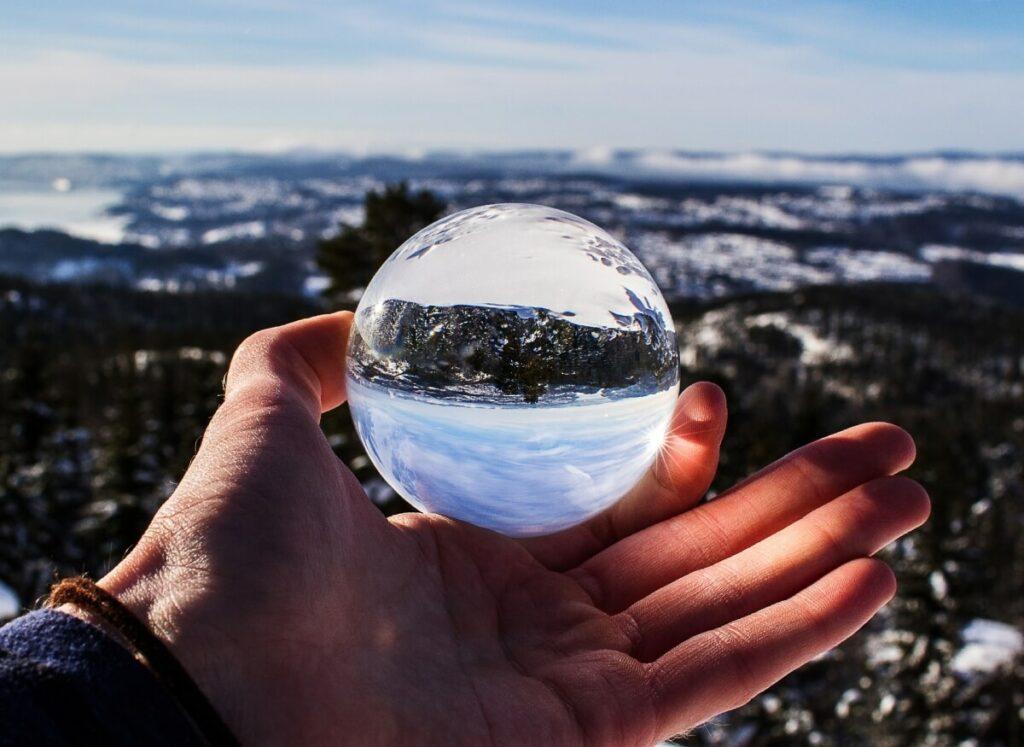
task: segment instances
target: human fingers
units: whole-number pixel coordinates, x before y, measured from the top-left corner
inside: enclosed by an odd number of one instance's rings
[[[653,660],[675,643],[747,615],[786,598],[848,561],[871,555],[900,536],[924,523],[931,508],[927,494],[918,483],[903,477],[887,477],[862,485],[812,512],[777,533],[735,555],[684,576],[632,605],[624,613],[637,633],[635,655],[643,661]]]
[[[341,404],[345,398],[345,351],[353,317],[352,312],[345,311],[308,318],[258,332],[245,339],[233,355],[225,383],[225,400],[242,396],[252,398],[255,404],[264,401],[284,404],[291,400],[317,416]]]
[[[363,497],[358,481],[338,462],[318,425],[321,413],[339,405],[345,398],[345,351],[352,321],[351,311],[313,317],[257,332],[245,340],[234,353],[225,382],[225,398],[206,431],[199,451],[182,480],[167,510],[180,510],[215,494],[219,501],[232,497],[251,505],[258,495],[276,496],[287,489],[301,494],[328,493],[341,483],[343,492],[356,497]]]
[[[305,319],[256,332],[243,341],[233,355],[225,381],[224,401],[205,432],[200,450],[185,476],[178,492],[202,494],[209,491],[204,482],[238,482],[243,476],[248,486],[256,479],[265,485],[271,473],[281,473],[281,463],[301,457],[311,457],[333,474],[338,468],[318,425],[321,412],[340,404],[345,398],[344,355],[352,319],[350,311]],[[278,467],[257,470],[270,460]]]
[[[665,442],[654,463],[632,490],[612,507],[583,525],[548,536],[524,540],[523,544],[536,558],[550,568],[559,569],[571,568],[619,539],[688,508],[703,497],[714,476],[727,417],[725,395],[719,387],[709,382],[699,382],[688,387],[677,399]]]
[[[684,641],[646,667],[648,688],[659,720],[658,735],[667,737],[699,724],[722,712],[739,707],[792,671],[835,646],[861,628],[895,594],[896,584],[892,571],[880,560],[861,558],[844,565],[787,599]]]
[[[727,411],[725,393],[716,385],[709,382],[699,382],[687,388],[680,396],[663,446],[652,466],[635,488],[612,508],[609,519],[613,526],[613,539],[620,539],[688,508],[700,500],[708,489],[717,470],[720,448],[726,427]]]
[[[796,450],[710,502],[700,505],[619,541],[569,572],[605,611],[616,612],[687,573],[711,565],[780,530],[821,505],[865,482],[901,471],[912,463],[916,452],[912,438],[900,428],[886,423],[867,423],[829,436]]]

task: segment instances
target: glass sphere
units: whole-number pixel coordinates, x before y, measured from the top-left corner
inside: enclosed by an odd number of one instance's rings
[[[419,231],[396,250],[373,277],[358,306],[348,348],[347,381],[349,403],[358,434],[380,474],[412,505],[516,537],[543,535],[578,524],[609,507],[638,482],[662,446],[678,389],[678,356],[671,314],[651,275],[625,246],[594,224],[564,211],[531,204],[494,204],[457,212]]]

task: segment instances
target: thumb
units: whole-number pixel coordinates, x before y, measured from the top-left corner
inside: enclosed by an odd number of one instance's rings
[[[175,493],[177,509],[213,493],[246,501],[265,493],[304,495],[329,491],[336,497],[338,481],[349,498],[348,505],[363,504],[377,514],[376,508],[366,499],[357,480],[335,455],[319,427],[320,415],[345,401],[345,352],[353,316],[350,311],[318,316],[258,332],[245,339],[234,354],[225,381],[225,398],[203,436],[202,446]]]
[[[322,315],[259,331],[244,340],[233,356],[225,382],[225,401],[242,398],[250,405],[277,408],[294,408],[304,410],[315,420],[324,412],[340,405],[345,399],[344,357],[353,318],[352,312],[344,311],[333,314]]]
[[[699,382],[687,388],[680,396],[661,451],[652,467],[636,487],[612,509],[612,521],[619,539],[688,509],[699,501],[710,486],[718,467],[719,453],[727,422],[727,409],[725,395],[719,387],[709,382]]]

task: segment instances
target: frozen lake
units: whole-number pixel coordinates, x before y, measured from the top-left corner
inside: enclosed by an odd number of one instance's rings
[[[28,230],[47,228],[60,230],[73,235],[106,243],[117,243],[123,240],[128,216],[107,216],[104,210],[120,201],[122,196],[119,191],[107,189],[83,188],[64,191],[53,189],[6,191],[0,190],[0,229],[13,227]]]

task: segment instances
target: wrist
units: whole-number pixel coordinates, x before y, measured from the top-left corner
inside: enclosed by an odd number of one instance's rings
[[[137,550],[96,583],[121,604],[175,660],[184,678],[197,688],[199,697],[205,699],[219,717],[238,733],[234,717],[233,687],[223,687],[223,667],[219,665],[224,648],[213,640],[211,627],[195,623],[199,586],[192,572],[149,560]],[[69,612],[97,626],[127,648],[161,680],[161,674],[113,624],[98,615],[75,605]]]
[[[180,714],[191,724],[197,736],[205,742],[220,744],[237,744],[236,740],[217,710],[164,641],[157,637],[137,615],[111,593],[86,577],[65,578],[55,585],[49,595],[48,604],[101,629],[114,641],[125,648],[136,660],[149,670],[180,710]]]
[[[121,632],[115,627],[107,622],[102,616],[93,613],[87,609],[74,603],[64,603],[53,608],[58,611],[83,621],[98,629],[111,639],[127,650],[137,659],[139,658],[131,645]]]

